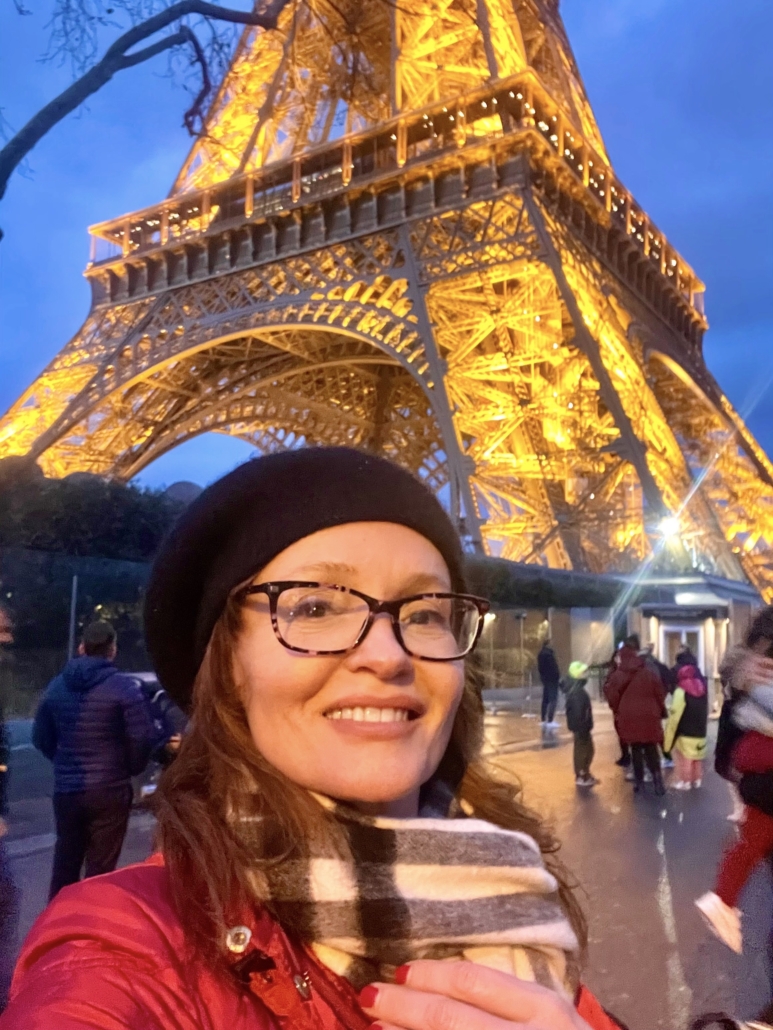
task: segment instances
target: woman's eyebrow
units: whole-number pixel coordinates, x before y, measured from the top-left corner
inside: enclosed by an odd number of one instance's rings
[[[339,582],[357,575],[360,570],[349,564],[334,562],[321,562],[297,567],[287,578],[302,578],[307,577],[331,584],[347,585]],[[445,579],[438,574],[428,573],[419,573],[406,581],[400,592],[403,596],[408,596],[426,591],[433,591],[446,592],[451,588]]]
[[[329,583],[335,583],[337,579],[350,577],[357,574],[357,569],[349,564],[334,562],[321,562],[308,565],[303,565],[294,570],[293,575],[315,577]]]
[[[425,591],[433,591],[446,592],[451,588],[446,580],[437,574],[423,573],[415,576],[406,582],[404,589],[406,594],[419,593]]]

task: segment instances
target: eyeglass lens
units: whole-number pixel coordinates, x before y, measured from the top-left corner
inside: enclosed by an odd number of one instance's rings
[[[281,592],[277,598],[276,615],[280,637],[290,647],[310,651],[344,651],[355,644],[369,618],[370,610],[365,601],[346,590],[324,587],[292,587]],[[447,598],[427,596],[409,601],[402,605],[399,614],[399,630],[406,648],[418,657],[449,659],[466,654],[474,641],[480,616],[476,604],[463,598]]]

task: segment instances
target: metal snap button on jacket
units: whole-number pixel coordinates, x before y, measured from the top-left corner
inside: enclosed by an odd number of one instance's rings
[[[241,954],[245,952],[250,942],[252,936],[252,932],[247,926],[239,925],[229,929],[226,936],[226,944],[230,952],[237,954]]]

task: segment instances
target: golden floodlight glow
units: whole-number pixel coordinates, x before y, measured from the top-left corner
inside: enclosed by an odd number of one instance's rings
[[[306,444],[348,444],[389,456],[415,471],[446,500],[470,547],[516,560],[595,572],[635,570],[663,537],[675,539],[668,560],[752,584],[773,600],[773,467],[704,365],[703,283],[613,172],[554,0],[291,0],[274,31],[247,28],[198,138],[165,201],[91,227],[91,309],[84,325],[0,421],[0,456],[30,453],[51,476],[82,470],[127,480],[182,442],[211,430],[241,437],[265,453]]]
[[[679,519],[673,515],[662,519],[659,525],[659,531],[665,540],[673,540],[679,537],[681,529]]]

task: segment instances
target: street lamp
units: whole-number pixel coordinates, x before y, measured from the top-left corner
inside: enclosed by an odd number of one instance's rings
[[[679,537],[681,528],[678,517],[674,516],[667,516],[660,521],[659,530],[665,541],[673,540]]]

